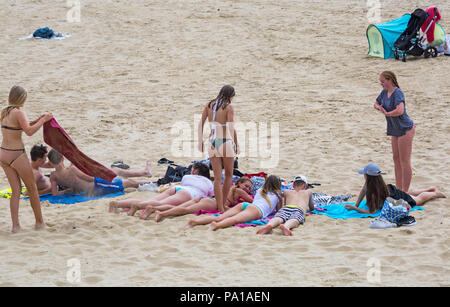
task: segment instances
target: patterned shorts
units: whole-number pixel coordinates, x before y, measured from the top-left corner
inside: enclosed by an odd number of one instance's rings
[[[283,207],[276,213],[275,217],[279,217],[279,218],[283,219],[284,222],[291,219],[297,219],[302,225],[305,221],[305,219],[304,212],[299,208]]]

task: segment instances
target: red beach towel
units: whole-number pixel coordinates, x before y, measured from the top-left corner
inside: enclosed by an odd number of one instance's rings
[[[77,148],[74,142],[67,133],[57,122],[54,118],[45,123],[43,127],[44,142],[60,153],[84,173],[93,177],[98,177],[110,182],[116,177],[116,174],[110,169],[88,157]]]

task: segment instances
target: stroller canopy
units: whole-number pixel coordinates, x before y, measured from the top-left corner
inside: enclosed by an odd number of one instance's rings
[[[382,24],[372,24],[368,26],[366,33],[369,45],[369,50],[368,54],[371,56],[378,57],[386,59],[390,58],[394,58],[394,43],[406,29],[412,14],[406,14],[399,18]],[[434,32],[434,40],[432,45],[437,46],[443,43],[445,39],[445,33],[442,27],[437,22]]]

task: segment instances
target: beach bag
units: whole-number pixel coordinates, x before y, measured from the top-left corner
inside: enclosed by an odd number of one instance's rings
[[[49,39],[54,35],[54,31],[51,29],[47,27],[43,28],[41,28],[36,30],[33,34],[33,37],[38,37],[42,38]]]
[[[409,209],[408,203],[404,200],[403,199],[395,200],[393,198],[389,197],[387,198],[386,198],[385,202],[381,210],[380,217],[380,218],[392,223],[396,223],[403,218],[409,215]]]

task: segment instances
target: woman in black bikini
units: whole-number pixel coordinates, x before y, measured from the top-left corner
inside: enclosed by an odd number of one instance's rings
[[[21,184],[23,180],[30,198],[31,206],[34,212],[36,222],[35,229],[43,228],[44,224],[40,206],[40,201],[33,173],[30,162],[25,152],[24,145],[22,139],[22,132],[25,132],[29,137],[40,129],[44,123],[53,117],[51,113],[46,113],[34,121],[29,123],[26,118],[25,113],[20,109],[25,103],[27,96],[26,90],[19,86],[15,86],[10,90],[9,97],[9,105],[1,111],[1,123],[2,141],[0,149],[0,163],[3,168],[12,190],[12,195],[10,201],[10,206],[12,222],[12,232],[17,232],[20,228],[18,215],[20,194],[22,189]]]

